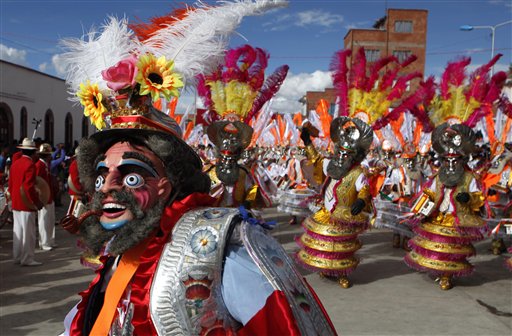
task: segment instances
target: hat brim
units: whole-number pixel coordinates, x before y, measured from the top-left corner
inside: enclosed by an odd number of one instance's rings
[[[37,148],[35,147],[21,146],[17,146],[17,148],[22,149],[28,150],[32,150],[37,151]]]
[[[91,135],[90,138],[99,144],[110,142],[114,142],[116,138],[128,137],[136,135],[147,136],[155,135],[166,138],[172,138],[175,142],[189,153],[194,165],[200,170],[202,166],[202,162],[199,156],[184,140],[173,134],[160,131],[156,130],[142,129],[138,129],[134,128],[133,129],[125,128],[115,128],[97,132]]]

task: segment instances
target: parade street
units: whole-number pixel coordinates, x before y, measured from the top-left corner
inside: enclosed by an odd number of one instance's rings
[[[364,245],[358,254],[363,260],[351,277],[354,284],[350,289],[342,289],[336,282],[321,278],[316,273],[303,273],[322,301],[339,335],[512,335],[512,275],[504,266],[504,258],[511,255],[493,256],[489,250],[490,238],[475,245],[478,255],[470,260],[477,268],[472,276],[455,281],[455,288],[443,292],[435,281],[426,275],[411,271],[402,260],[405,251],[391,248],[391,232],[386,230],[372,230],[360,236]],[[35,259],[44,263],[36,267],[22,267],[12,263],[12,226],[5,225],[0,232],[0,306],[0,328],[2,336],[19,335],[59,335],[63,330],[63,318],[79,299],[78,292],[86,289],[94,275],[92,271],[80,265],[79,260],[80,250],[75,246],[76,238],[57,226],[57,248],[47,252],[37,250]],[[277,213],[276,208],[265,210],[265,218],[278,221],[278,226],[272,233],[290,253],[298,249],[293,239],[302,232],[299,225],[289,226],[288,216]],[[65,204],[57,209],[57,218],[61,218],[67,208]]]

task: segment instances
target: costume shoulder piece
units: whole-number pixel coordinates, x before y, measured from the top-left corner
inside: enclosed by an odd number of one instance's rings
[[[292,260],[280,244],[273,238],[260,226],[242,222],[241,234],[243,242],[253,260],[260,269],[275,290],[282,291],[286,296],[294,315],[297,325],[300,330],[302,335],[335,335],[319,304],[309,289],[305,281],[294,265]]]
[[[176,224],[172,233],[172,240],[164,247],[152,285],[150,304],[151,315],[156,329],[159,335],[199,335],[214,328],[222,330],[236,330],[239,325],[229,314],[222,302],[221,292],[222,266],[224,252],[231,230],[238,221],[238,209],[218,208],[203,208],[187,212]]]

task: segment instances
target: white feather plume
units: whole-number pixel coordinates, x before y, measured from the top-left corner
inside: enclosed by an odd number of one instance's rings
[[[60,42],[66,52],[60,55],[61,61],[65,67],[66,79],[72,98],[71,100],[77,101],[79,100],[75,95],[78,90],[81,83],[85,83],[88,79],[93,84],[98,84],[101,90],[108,89],[101,75],[101,71],[107,69],[126,57],[130,56],[131,52],[140,49],[141,45],[136,40],[132,31],[128,29],[126,18],[120,19],[113,17],[109,17],[106,23],[98,30],[94,28],[88,33],[80,39],[72,38],[64,39]]]
[[[199,1],[195,10],[190,12],[187,16],[159,30],[151,37],[144,42],[147,48],[156,56],[164,56],[175,61],[175,70],[183,76],[188,84],[195,84],[195,76],[200,73],[209,73],[222,61],[229,42],[229,38],[238,27],[245,16],[258,15],[275,8],[287,6],[287,1],[281,0],[239,0],[235,1],[219,1],[219,6],[211,7]]]

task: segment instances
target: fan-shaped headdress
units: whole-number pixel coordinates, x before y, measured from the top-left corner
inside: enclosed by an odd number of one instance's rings
[[[501,92],[506,79],[506,73],[502,71],[497,73],[490,77],[489,73],[491,68],[502,55],[498,54],[489,62],[478,68],[468,75],[466,70],[472,60],[468,56],[455,61],[448,63],[437,87],[432,76],[422,83],[414,95],[410,96],[404,103],[423,125],[425,130],[435,130],[432,134],[432,147],[442,155],[469,155],[474,148],[476,138],[472,129],[484,118],[492,120],[497,106],[506,114],[512,115],[512,106],[510,102]]]
[[[342,50],[336,53],[330,67],[333,74],[333,83],[338,97],[339,115],[354,118],[359,118],[368,124],[376,131],[398,117],[402,111],[401,102],[411,80],[422,76],[418,71],[406,74],[399,74],[417,58],[413,55],[400,64],[394,56],[384,57],[376,61],[367,70],[367,62],[364,49],[360,48],[351,63],[351,70],[348,69],[348,58],[352,53],[351,49]]]
[[[284,65],[275,70],[269,77],[265,79],[265,73],[268,63],[269,54],[261,48],[256,48],[249,45],[245,45],[229,50],[226,54],[224,62],[217,70],[206,75],[202,74],[198,75],[198,95],[202,97],[209,112],[217,114],[216,119],[225,119],[233,117],[247,123],[257,114],[265,103],[272,98],[279,89],[287,74],[289,66]]]
[[[227,146],[223,145],[238,133],[239,143],[243,147],[237,153],[250,144],[253,131],[248,124],[252,118],[256,116],[265,103],[271,99],[279,89],[288,72],[288,66],[284,65],[279,68],[265,80],[265,71],[267,67],[269,54],[261,48],[256,48],[249,45],[245,45],[229,50],[226,54],[224,63],[211,73],[198,75],[198,94],[203,100],[207,108],[208,117],[203,119],[213,121],[209,126],[207,132],[212,142],[220,149]],[[228,120],[230,122],[214,122],[220,119]]]

